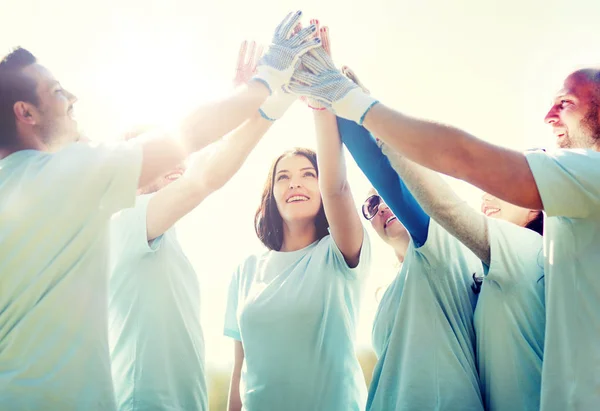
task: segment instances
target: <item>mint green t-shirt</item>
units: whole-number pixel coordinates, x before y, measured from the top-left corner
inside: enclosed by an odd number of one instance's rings
[[[114,212],[133,205],[141,167],[141,150],[125,145],[113,147],[74,143],[53,154],[32,150],[20,151],[0,160],[0,410],[111,411],[115,409],[107,331],[107,298],[109,251],[109,221]]]
[[[468,249],[432,219],[430,223],[426,244],[416,249],[411,241],[400,272],[382,297],[373,326],[373,345],[378,359],[374,370],[366,409],[372,411],[452,410],[469,411],[482,411],[483,407],[475,354],[476,339],[473,322],[473,316],[477,300],[477,296],[470,287],[474,284],[473,275],[482,276],[482,262]]]
[[[544,274],[544,265],[542,245],[542,236],[532,230],[501,220],[488,218],[488,228],[491,256],[490,267],[484,267],[485,276],[475,312],[475,329],[477,337],[477,355],[479,372],[486,409],[492,411],[538,411],[540,406],[541,378],[544,343],[545,319]]]
[[[350,269],[330,234],[300,251],[288,252],[269,251],[261,255],[251,256],[242,263],[233,276],[230,287],[225,320],[225,334],[243,343],[245,360],[240,383],[240,394],[244,411],[276,410],[297,411],[356,411],[365,409],[366,389],[364,378],[355,351],[355,339],[362,288],[370,262],[370,251],[368,238],[365,231],[359,265]]]
[[[600,153],[590,150],[558,150],[553,153],[527,152],[527,159],[537,185],[546,214],[544,240],[546,302],[546,330],[542,379],[541,410],[546,411],[584,411],[600,409]]]
[[[200,289],[197,275],[181,248],[173,227],[149,244],[147,240],[147,206],[153,195],[144,195],[138,197],[134,208],[123,210],[114,216],[111,226],[111,244],[112,258],[109,294],[109,333],[113,375],[118,411],[173,410],[208,411],[205,360],[205,346],[200,320]]]

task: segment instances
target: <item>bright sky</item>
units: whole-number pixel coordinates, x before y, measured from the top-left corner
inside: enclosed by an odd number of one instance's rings
[[[64,85],[80,98],[76,109],[82,129],[93,139],[111,140],[128,127],[142,123],[168,122],[197,105],[230,91],[239,44],[244,38],[267,42],[275,26],[290,10],[303,9],[305,25],[313,15],[330,27],[334,61],[351,66],[376,98],[401,111],[455,125],[491,142],[519,149],[553,145],[552,136],[542,121],[553,93],[560,88],[562,79],[572,68],[600,62],[599,30],[600,3],[596,0],[465,0],[450,2],[443,0],[303,1],[278,0],[232,1],[154,0],[106,0],[101,2],[32,0],[27,2],[0,0],[0,51],[19,44],[33,51]],[[207,361],[214,366],[225,366],[232,360],[232,345],[221,335],[227,287],[231,273],[248,254],[261,250],[253,228],[253,218],[271,160],[287,147],[298,146],[315,147],[314,132],[310,111],[299,102],[269,132],[234,179],[178,224],[180,239],[201,280],[203,304],[202,318],[207,346]],[[371,324],[377,305],[374,290],[392,280],[398,268],[390,251],[370,229],[375,254],[371,276],[366,289],[359,338],[361,346],[370,346]],[[364,200],[369,184],[348,155],[349,177],[358,206]],[[457,190],[477,208],[480,193],[462,183],[453,182]]]

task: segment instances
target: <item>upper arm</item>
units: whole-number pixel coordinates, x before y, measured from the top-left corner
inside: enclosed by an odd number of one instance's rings
[[[470,249],[484,264],[489,264],[490,256],[490,247],[488,237],[488,231],[487,218],[473,209],[453,191],[451,187],[435,172],[419,165],[403,157],[385,145],[384,152],[390,159],[392,164],[426,212],[452,235]]]
[[[131,144],[140,147],[142,152],[142,164],[138,187],[143,187],[153,182],[159,177],[170,171],[183,162],[191,151],[191,150],[184,145],[182,141],[163,131],[153,131],[140,135],[127,144]]]
[[[111,222],[111,247],[114,256],[118,257],[123,256],[136,256],[156,251],[160,245],[162,237],[156,236],[150,241],[148,238],[147,217],[149,205],[154,196],[150,195],[137,196],[135,207],[124,209],[113,215]]]
[[[328,112],[315,112],[315,121],[317,132],[317,144],[319,171],[319,180],[325,213],[328,221],[331,235],[336,244],[343,255],[349,267],[356,267],[359,263],[364,231],[362,226],[346,176],[346,168],[343,150],[339,135],[335,116]]]
[[[72,196],[69,200],[75,203],[80,210],[87,207],[92,211],[100,211],[109,216],[120,210],[134,205],[136,193],[136,184],[139,178],[141,160],[141,150],[125,145],[109,146],[103,145],[93,146],[82,143],[75,143],[50,156],[42,171],[50,178],[59,178],[61,185],[72,192]]]
[[[148,205],[146,216],[147,236],[148,241],[157,238],[173,226],[176,222],[187,214],[200,204],[209,194],[209,190],[202,190],[201,186],[192,181],[188,177],[184,176],[158,191],[151,199]]]
[[[420,120],[397,112],[382,104],[377,104],[368,112],[364,122],[365,126],[377,136],[410,159],[428,168],[466,181],[497,197],[516,205],[531,209],[541,209],[542,205],[535,181],[524,154],[485,142],[459,129],[429,121]]]
[[[467,146],[466,155],[461,161],[462,172],[457,173],[457,177],[477,186],[485,192],[518,206],[531,209],[541,210],[543,206],[534,176],[524,153],[493,145],[481,140],[471,139],[472,144]]]
[[[352,121],[338,118],[337,122],[342,141],[346,146],[359,167],[379,194],[383,198],[394,214],[406,228],[417,246],[424,244],[426,240],[429,222],[429,217],[414,198],[388,160],[368,130]]]
[[[559,216],[571,218],[579,218],[598,217],[600,213],[600,153],[589,150],[559,150],[552,154],[539,151],[527,153],[527,159],[530,166],[540,193],[545,211],[548,216]]]

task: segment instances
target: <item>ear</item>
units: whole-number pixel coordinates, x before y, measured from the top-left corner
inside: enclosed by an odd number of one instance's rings
[[[18,122],[20,122],[31,125],[35,125],[37,121],[38,115],[37,110],[35,106],[29,103],[21,101],[17,101],[13,107],[13,111]]]

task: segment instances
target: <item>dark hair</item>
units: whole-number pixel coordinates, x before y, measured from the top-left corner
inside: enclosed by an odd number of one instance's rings
[[[525,227],[531,230],[536,232],[541,235],[543,235],[544,223],[544,218],[543,213],[542,211],[538,211],[538,213],[535,218],[528,223]]]
[[[14,106],[17,101],[24,101],[38,106],[39,101],[36,89],[37,88],[36,81],[28,76],[22,73],[22,69],[37,62],[36,57],[24,48],[16,47],[0,61],[0,146],[12,145],[17,137],[16,121],[14,113]]]
[[[316,153],[312,150],[305,148],[294,148],[283,153],[276,158],[272,165],[263,189],[260,205],[255,215],[255,230],[258,237],[265,246],[271,250],[279,251],[283,243],[283,220],[277,208],[273,192],[274,181],[275,177],[275,171],[280,160],[287,156],[300,155],[306,157],[311,163],[315,169],[318,176],[318,169]],[[329,225],[324,210],[322,203],[314,221],[316,229],[317,239],[319,240],[329,234],[328,229]]]

